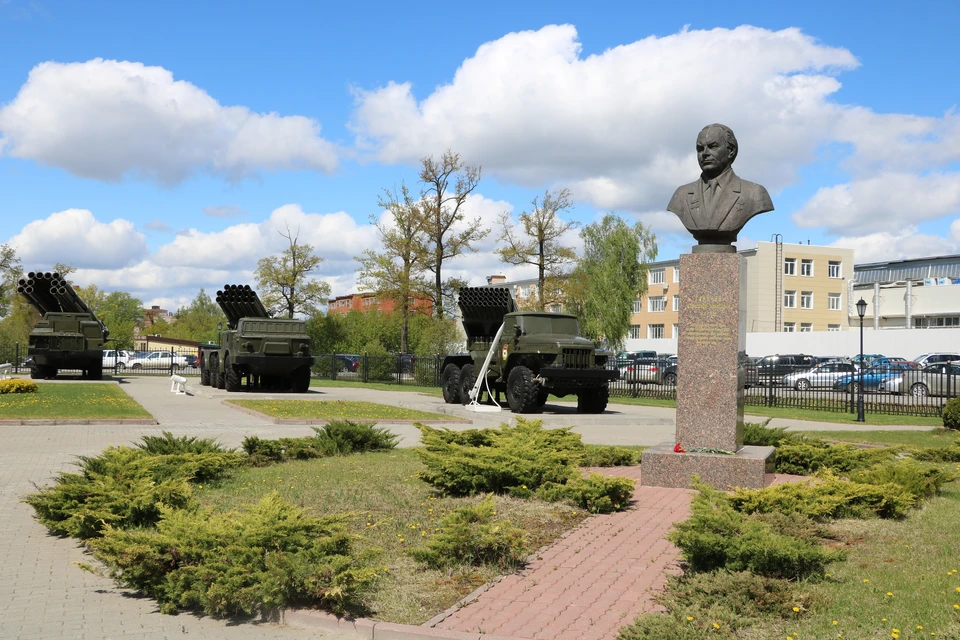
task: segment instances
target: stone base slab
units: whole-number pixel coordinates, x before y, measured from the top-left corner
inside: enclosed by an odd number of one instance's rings
[[[728,490],[739,487],[751,489],[759,489],[765,486],[766,474],[775,472],[775,448],[767,446],[744,446],[735,454],[693,453],[674,453],[674,443],[663,443],[642,451],[641,485],[677,488],[689,488],[692,475],[699,475],[702,482],[721,490]]]

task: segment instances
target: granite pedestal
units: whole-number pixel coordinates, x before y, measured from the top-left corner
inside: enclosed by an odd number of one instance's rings
[[[642,458],[642,485],[688,488],[692,474],[700,475],[702,481],[721,489],[735,487],[760,488],[764,486],[764,473],[772,473],[774,449],[770,447],[743,447],[743,375],[740,360],[744,355],[745,333],[745,295],[741,296],[741,288],[745,287],[746,276],[738,253],[704,253],[681,254],[680,265],[683,281],[680,294],[676,425],[677,440],[646,450]],[[687,453],[674,452],[676,443]]]

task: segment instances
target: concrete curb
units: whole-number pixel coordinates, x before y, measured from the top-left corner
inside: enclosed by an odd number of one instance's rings
[[[0,426],[62,426],[71,425],[75,426],[86,425],[155,425],[160,424],[153,418],[98,419],[96,418],[88,419],[0,419]]]
[[[362,640],[527,640],[510,636],[491,635],[474,632],[467,633],[458,631],[438,629],[425,626],[416,626],[382,622],[366,619],[340,618],[334,615],[314,610],[293,609],[282,612],[282,622],[290,627],[318,629],[352,637]]]
[[[282,425],[324,425],[332,421],[328,419],[306,419],[284,418],[275,418],[265,413],[237,405],[228,400],[220,400],[221,404],[235,410],[264,419],[267,423]],[[427,425],[460,424],[473,424],[472,420],[456,417],[450,419],[438,420],[396,419],[357,419],[362,422],[375,422],[379,424],[410,424],[419,423]]]

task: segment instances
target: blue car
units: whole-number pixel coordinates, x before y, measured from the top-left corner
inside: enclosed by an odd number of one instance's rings
[[[902,376],[903,372],[916,369],[916,364],[912,362],[893,362],[867,369],[862,372],[862,379],[864,391],[871,390],[877,390],[881,383],[886,380]],[[834,383],[834,389],[849,392],[857,392],[861,379],[861,372],[847,375],[838,378]]]

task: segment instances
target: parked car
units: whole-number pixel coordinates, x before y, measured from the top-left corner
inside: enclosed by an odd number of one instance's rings
[[[102,358],[102,368],[115,368],[121,370],[126,368],[132,356],[131,352],[124,350],[104,350]]]
[[[888,379],[902,376],[904,372],[916,369],[916,364],[912,362],[897,362],[874,367],[838,378],[834,383],[834,389],[850,392],[857,392],[862,379],[864,391],[871,390],[878,390],[882,382]]]
[[[127,364],[128,367],[135,370],[158,370],[183,368],[187,366],[187,360],[185,356],[167,351],[153,351],[142,357],[132,357]]]
[[[873,362],[878,359],[885,357],[883,354],[873,353],[875,354],[863,354],[862,361],[866,363],[865,367],[869,367],[873,366]],[[852,358],[852,362],[859,367],[861,366],[861,358],[860,353]]]
[[[637,358],[620,367],[620,378],[628,383],[635,384],[645,383],[650,384],[665,384],[664,378],[666,371],[672,364],[666,359],[656,358]],[[673,363],[673,382],[670,384],[675,384],[676,378],[676,365]]]
[[[764,357],[754,364],[749,364],[744,367],[744,378],[746,387],[761,385],[774,385],[781,384],[783,376],[799,371],[808,370],[818,363],[814,356],[803,354],[778,354]]]
[[[186,361],[186,367],[197,368],[198,366],[198,356],[195,354],[185,354],[184,357]]]
[[[360,366],[361,356],[357,354],[336,354],[335,356],[338,361],[338,371],[343,372],[356,372]]]
[[[817,387],[833,387],[835,380],[858,371],[852,362],[828,361],[817,365],[807,370],[799,371],[785,375],[782,380],[783,384],[798,390],[804,390]]]
[[[903,371],[901,375],[884,380],[880,383],[879,390],[894,393],[908,393],[917,398],[922,398],[928,396],[944,396],[953,397],[959,395],[958,388],[960,384],[960,362],[949,363],[943,362],[926,366],[916,370]]]
[[[933,352],[922,354],[913,360],[922,366],[926,365],[954,361],[960,361],[960,354],[953,352]]]
[[[640,351],[624,351],[618,352],[616,358],[618,367],[623,367],[628,365],[636,359],[655,359],[659,356],[656,351],[648,350],[644,350]]]

